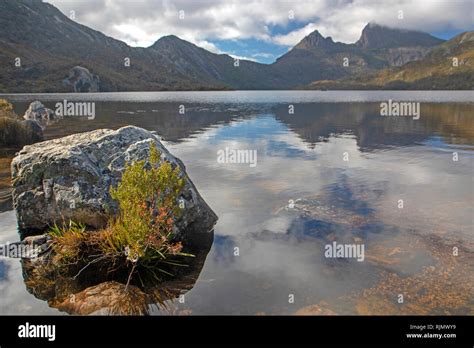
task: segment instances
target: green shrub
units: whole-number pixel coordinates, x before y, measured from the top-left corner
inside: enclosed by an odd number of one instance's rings
[[[152,146],[150,150],[150,169],[145,169],[145,161],[139,161],[127,166],[123,174],[122,179],[117,188],[110,188],[112,198],[118,201],[120,209],[120,216],[109,225],[113,233],[107,245],[111,250],[117,252],[127,248],[129,258],[147,260],[158,258],[166,259],[166,254],[181,252],[180,244],[173,245],[169,244],[173,236],[174,223],[180,212],[177,200],[184,186],[184,181],[180,176],[180,170],[177,165],[174,170],[170,163],[165,161],[160,165],[160,155],[156,148]]]
[[[111,196],[119,203],[119,212],[118,216],[110,218],[107,227],[99,231],[86,231],[85,227],[71,222],[67,225],[62,227],[55,226],[49,232],[53,240],[53,249],[55,253],[55,261],[59,267],[69,264],[74,264],[86,267],[90,264],[99,262],[109,270],[129,269],[129,282],[134,271],[146,270],[156,279],[160,279],[157,272],[171,274],[159,265],[164,264],[183,267],[183,264],[173,259],[177,256],[193,256],[182,252],[183,244],[173,240],[173,230],[180,211],[178,200],[184,186],[184,181],[181,177],[179,167],[173,168],[169,162],[163,161],[160,165],[160,154],[155,146],[150,147],[149,169],[144,161],[140,161],[127,165],[123,174],[121,182],[115,188],[110,188]]]

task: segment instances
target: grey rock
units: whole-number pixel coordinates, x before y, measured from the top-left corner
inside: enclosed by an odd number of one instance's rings
[[[74,66],[69,72],[68,77],[63,80],[63,83],[73,87],[74,92],[100,92],[100,79],[98,75],[93,74],[86,68],[79,66]]]
[[[39,126],[44,129],[49,125],[54,122],[59,118],[54,111],[50,109],[45,107],[40,101],[35,101],[30,104],[23,117],[25,120],[32,121],[36,121]],[[36,128],[36,126],[31,126],[32,128]]]
[[[173,167],[179,165],[185,184],[181,198],[184,203],[183,212],[176,222],[175,239],[186,241],[192,244],[211,232],[217,219],[216,215],[202,198],[186,172],[184,164],[170,153],[160,142],[159,137],[144,129],[132,126],[128,126],[115,130],[103,129],[77,134],[24,147],[12,161],[13,205],[17,214],[20,233],[30,234],[41,231],[55,223],[72,220],[96,228],[103,227],[111,214],[116,214],[118,210],[117,204],[111,197],[109,192],[111,185],[116,186],[120,181],[127,163],[149,158],[150,146],[156,146],[161,154],[161,160],[170,162]]]

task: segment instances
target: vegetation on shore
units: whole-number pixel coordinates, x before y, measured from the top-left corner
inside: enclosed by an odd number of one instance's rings
[[[87,231],[85,226],[71,222],[62,226],[54,226],[49,233],[52,237],[53,263],[61,273],[70,274],[77,271],[76,278],[83,271],[93,265],[98,265],[108,273],[127,275],[127,286],[136,272],[141,280],[148,276],[160,281],[164,275],[173,275],[169,270],[171,266],[187,266],[181,262],[183,256],[193,256],[184,252],[182,243],[174,240],[174,232],[175,222],[180,213],[178,199],[184,187],[184,181],[180,176],[180,167],[173,168],[169,162],[163,161],[160,165],[160,153],[153,145],[150,149],[149,167],[144,160],[127,165],[120,182],[116,188],[111,187],[110,194],[118,202],[120,210],[118,216],[111,217],[106,227],[98,231]]]
[[[13,106],[5,99],[0,99],[0,147],[19,147],[30,144],[40,140],[33,130],[20,120],[13,110]]]

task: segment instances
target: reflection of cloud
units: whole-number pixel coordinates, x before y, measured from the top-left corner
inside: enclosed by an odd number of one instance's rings
[[[0,260],[0,282],[2,281],[6,281],[7,279],[8,265],[2,260]]]
[[[363,197],[374,190],[368,201],[375,210],[375,218],[396,225],[425,230],[428,216],[446,216],[444,225],[461,223],[461,229],[469,229],[469,208],[472,204],[472,191],[463,189],[471,187],[468,176],[459,176],[459,173],[468,173],[467,162],[459,163],[455,168],[437,153],[427,154],[426,147],[411,146],[367,153],[360,152],[354,135],[332,136],[325,142],[318,143],[314,149],[309,149],[301,138],[272,117],[263,116],[250,119],[234,121],[231,125],[214,128],[189,141],[184,147],[179,144],[173,152],[188,164],[188,159],[200,169],[194,172],[192,166],[190,175],[198,186],[203,188],[205,198],[221,217],[217,227],[218,233],[235,236],[264,229],[280,231],[285,227],[279,225],[282,221],[274,220],[272,212],[287,204],[288,200],[320,193],[332,184],[340,182],[342,172],[347,185],[355,190],[353,200],[367,200]],[[255,169],[244,165],[219,165],[216,160],[216,150],[226,146],[244,149],[258,149],[258,164]],[[454,193],[448,197],[445,192],[455,192],[461,201],[466,202],[465,206],[454,211],[446,201],[456,201]],[[410,208],[404,210],[402,220],[396,204],[401,197]],[[345,162],[342,157],[346,151],[350,160]],[[443,202],[445,206],[438,206],[435,202]],[[448,212],[454,214],[449,219]]]
[[[291,199],[332,193],[335,200],[328,199],[321,203],[329,209],[324,222],[329,221],[330,214],[339,212],[332,205],[347,213],[369,209],[377,233],[368,233],[367,243],[389,237],[401,231],[430,234],[437,233],[466,246],[466,241],[472,241],[473,194],[472,189],[472,154],[463,151],[460,162],[453,163],[449,152],[436,151],[429,147],[414,144],[369,152],[361,152],[354,136],[334,133],[311,149],[301,137],[271,115],[266,115],[214,125],[180,143],[166,144],[170,151],[185,163],[189,175],[206,201],[220,217],[215,229],[216,239],[197,284],[186,296],[186,305],[193,307],[193,313],[238,313],[253,314],[259,310],[269,313],[290,313],[306,305],[302,299],[308,298],[311,304],[325,298],[333,299],[351,289],[369,286],[375,279],[373,264],[367,263],[322,260],[323,240],[318,233],[334,226],[347,232],[351,227],[338,222],[328,225],[312,223],[309,236],[304,235],[306,225],[298,225],[293,217],[275,213]],[[12,260],[8,274],[9,283],[0,282],[2,313],[17,313],[29,306],[29,313],[51,313],[46,304],[37,301],[25,291],[18,262]],[[259,161],[256,168],[239,165],[218,166],[216,159],[216,150],[226,146],[259,150]],[[1,241],[17,240],[15,216],[13,212],[0,213]],[[299,307],[288,307],[287,295],[294,291]],[[399,210],[396,203],[401,197],[405,203],[405,209]],[[235,245],[240,248],[240,257],[232,256]],[[349,153],[349,162],[343,162],[343,152]],[[404,133],[400,129],[390,128],[386,133],[398,131]],[[350,190],[350,195],[344,196],[345,190]],[[347,218],[342,214],[338,214],[338,218]],[[366,124],[358,126],[365,130]]]
[[[37,314],[56,314],[59,312],[48,307],[47,303],[36,299],[31,294],[26,291],[22,273],[21,265],[19,259],[5,259],[0,262],[5,265],[6,274],[5,272],[3,279],[0,276],[0,293],[2,294],[0,298],[0,315],[15,315],[22,314],[26,315]],[[4,244],[8,242],[14,242],[19,240],[17,229],[17,222],[15,214],[12,210],[8,212],[0,213],[0,228],[2,232],[0,235],[0,243]]]

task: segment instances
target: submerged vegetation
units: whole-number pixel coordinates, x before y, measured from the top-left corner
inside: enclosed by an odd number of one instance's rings
[[[150,151],[149,165],[143,160],[127,165],[120,182],[116,188],[111,187],[110,194],[118,202],[120,210],[119,214],[110,218],[106,227],[98,231],[87,231],[86,226],[72,222],[59,226],[55,225],[49,232],[52,239],[53,263],[60,272],[69,274],[76,270],[76,277],[93,265],[97,265],[108,274],[127,275],[127,286],[137,272],[141,281],[147,275],[158,281],[164,275],[173,275],[167,266],[187,266],[181,262],[183,256],[193,256],[184,252],[182,243],[174,240],[175,222],[180,213],[178,199],[184,187],[184,181],[181,177],[179,167],[173,168],[169,162],[163,161],[160,165],[160,152],[152,145]]]

